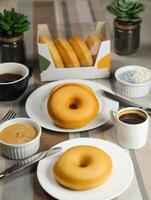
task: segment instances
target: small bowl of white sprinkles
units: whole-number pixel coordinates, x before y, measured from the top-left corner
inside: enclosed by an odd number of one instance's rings
[[[118,92],[125,96],[134,98],[146,96],[150,91],[151,85],[151,70],[143,66],[133,65],[130,65],[119,68],[115,73],[116,83],[116,84]]]

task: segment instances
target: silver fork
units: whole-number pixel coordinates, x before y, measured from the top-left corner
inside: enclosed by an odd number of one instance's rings
[[[0,119],[0,124],[10,119],[13,119],[16,115],[16,113],[11,109],[10,109],[3,118]]]

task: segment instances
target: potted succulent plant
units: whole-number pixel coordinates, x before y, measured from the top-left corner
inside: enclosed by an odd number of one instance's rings
[[[1,62],[14,62],[25,63],[25,57],[24,38],[24,32],[28,30],[29,29],[30,23],[27,18],[28,17],[22,14],[23,13],[16,12],[14,8],[10,9],[12,10],[8,10],[4,9],[2,13],[0,13],[0,48],[1,58]]]
[[[138,0],[112,0],[111,4],[107,6],[108,11],[115,15],[116,17],[114,20],[114,34],[115,40],[114,44],[116,53],[122,55],[128,55],[134,53],[138,50],[140,41],[140,27],[142,20],[140,16],[139,17],[140,13],[144,11],[144,4],[140,3],[140,1]]]

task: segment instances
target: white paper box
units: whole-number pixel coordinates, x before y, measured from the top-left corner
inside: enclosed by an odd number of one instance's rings
[[[110,46],[109,33],[107,27],[106,22],[102,21],[103,22],[97,22],[96,27],[96,29],[92,32],[87,33],[87,35],[85,35],[85,39],[88,35],[95,35],[102,36],[103,40],[101,43],[99,51],[97,57],[95,61],[94,66],[83,67],[69,68],[56,68],[48,48],[47,44],[38,43],[38,51],[39,57],[40,71],[41,81],[48,81],[66,79],[90,79],[105,78],[109,77],[110,73]],[[42,35],[48,35],[51,37],[47,24],[39,24],[38,27],[37,41],[38,41],[38,37]]]

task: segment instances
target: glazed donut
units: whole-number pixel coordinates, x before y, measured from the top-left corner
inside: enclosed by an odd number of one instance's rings
[[[55,40],[55,44],[62,58],[63,62],[66,68],[67,67],[80,67],[80,64],[78,59],[72,47],[69,42],[65,39],[61,37],[59,37]]]
[[[77,56],[80,62],[81,66],[92,66],[93,64],[93,58],[90,51],[82,37],[81,37],[78,35],[73,35],[69,40],[69,41]]]
[[[89,48],[92,55],[93,55],[94,60],[94,62],[96,58],[101,44],[101,40],[98,36],[94,35],[89,35],[86,40],[86,43]]]
[[[50,116],[58,126],[65,128],[79,128],[86,125],[87,124],[95,118],[98,112],[99,108],[99,104],[97,98],[88,86],[85,86],[85,87],[75,83],[68,83],[68,84],[60,86],[54,89],[52,93],[51,92],[49,97],[47,105],[48,113]]]
[[[46,35],[42,36],[39,36],[39,42],[41,43],[45,43],[47,44],[52,57],[56,68],[63,68],[64,66],[63,62],[59,53],[52,39],[48,36],[44,36]]]
[[[61,185],[67,188],[75,190],[84,190],[93,188],[98,186],[104,183],[108,178],[111,173],[112,169],[112,161],[108,154],[107,154],[102,150],[96,147],[87,145],[80,145],[71,148],[64,152],[54,165],[53,170],[55,178]]]

